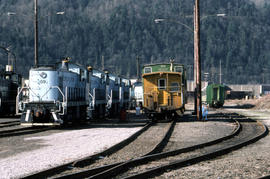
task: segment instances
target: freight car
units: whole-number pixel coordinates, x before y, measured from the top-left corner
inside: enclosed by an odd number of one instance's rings
[[[207,86],[206,91],[206,100],[207,104],[211,107],[217,107],[215,108],[221,107],[223,106],[225,98],[225,86],[220,84],[211,84]]]
[[[7,65],[6,67],[6,71],[0,71],[0,114],[1,116],[10,115],[15,115],[16,113],[16,96],[18,87],[21,85],[21,75],[18,74],[14,72],[11,65]]]
[[[77,122],[86,118],[86,113],[89,101],[89,97],[88,93],[89,89],[88,73],[87,69],[77,64],[71,63],[66,59],[61,62],[53,66],[43,66],[31,68],[29,74],[29,86],[21,88],[17,96],[17,113],[21,115],[21,124],[30,125],[54,125],[71,122]],[[22,98],[22,95],[26,90],[28,95],[29,94],[27,98]]]
[[[183,113],[185,109],[186,97],[186,71],[183,65],[174,63],[171,60],[171,63],[156,64],[144,65],[142,72],[143,72],[142,76],[143,82],[143,108],[148,117],[152,119],[165,119],[172,118],[176,115],[178,111]]]

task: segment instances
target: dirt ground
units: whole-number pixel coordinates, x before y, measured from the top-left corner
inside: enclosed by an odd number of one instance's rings
[[[236,108],[249,109],[255,110],[259,110],[270,111],[270,95],[266,95],[256,99],[252,99],[244,100],[246,99],[240,100],[226,100],[224,106],[228,106],[235,105]]]

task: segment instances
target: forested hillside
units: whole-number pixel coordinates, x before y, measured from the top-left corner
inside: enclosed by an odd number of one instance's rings
[[[179,23],[183,23],[193,28],[193,0],[143,0],[137,1],[127,0],[39,0],[39,55],[41,64],[51,64],[63,57],[71,57],[71,60],[84,64],[89,64],[97,68],[101,68],[101,59],[104,55],[105,68],[128,77],[136,77],[136,57],[139,56],[142,64],[153,62],[167,62],[172,59],[187,66],[189,79],[193,78],[192,72],[193,68],[193,32]],[[223,83],[270,83],[270,4],[266,4],[259,7],[248,0],[202,0],[201,5],[201,39],[202,73],[210,72],[212,81],[219,81],[219,63],[222,63]],[[17,55],[17,70],[27,76],[27,71],[34,63],[34,0],[0,0],[0,46],[11,46],[11,51]],[[7,55],[1,49],[0,54],[0,61],[4,66],[7,62]],[[157,18],[168,18],[172,20],[158,24],[153,21]],[[217,17],[212,15],[225,12],[226,17]],[[7,12],[16,12],[15,16],[7,16]],[[55,15],[59,11],[65,11],[65,15]]]

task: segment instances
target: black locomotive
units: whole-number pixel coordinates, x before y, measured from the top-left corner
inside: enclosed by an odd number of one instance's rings
[[[6,70],[1,70],[0,73],[0,116],[12,115],[12,116],[16,114],[16,100],[17,90],[21,83],[21,75],[15,73],[11,68],[11,66],[7,65],[6,68]]]

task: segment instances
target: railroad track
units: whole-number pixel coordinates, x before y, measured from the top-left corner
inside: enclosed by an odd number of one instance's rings
[[[169,156],[173,156],[200,148],[201,148],[212,145],[222,142],[222,141],[233,137],[239,133],[241,129],[241,125],[237,122],[235,121],[236,125],[237,124],[234,130],[230,135],[223,137],[217,139],[212,141],[196,145],[189,147],[182,148],[168,152],[164,152],[153,154],[148,155],[120,163],[115,163],[111,165],[101,166],[103,167],[98,167],[67,175],[57,178],[110,178],[115,177],[115,174],[120,174],[124,172],[130,168],[146,163],[149,161],[161,159],[165,157],[165,158]],[[121,178],[125,176],[123,176],[118,177]]]
[[[15,126],[20,124],[20,123],[19,119],[18,121],[13,121],[1,122],[0,124],[0,128],[8,127]]]
[[[161,156],[149,156],[146,158],[137,159],[137,161],[133,161],[127,162],[120,167],[119,165],[118,169],[119,171],[117,172],[117,168],[109,170],[98,175],[90,177],[91,178],[107,178],[113,176],[113,172],[123,173],[114,178],[147,178],[159,175],[168,171],[177,169],[204,161],[212,159],[218,156],[223,155],[247,145],[252,143],[267,135],[268,131],[267,127],[263,125],[252,120],[246,118],[241,115],[237,120],[240,122],[242,130],[236,135],[232,138],[223,141],[214,145],[206,146],[202,149],[188,150],[185,154],[179,155],[168,155],[168,153],[160,154]],[[136,168],[130,169],[135,166],[137,166]]]
[[[29,127],[17,126],[17,127],[12,129],[6,130],[1,130],[0,133],[0,138],[7,137],[17,136],[31,134],[37,133],[45,131],[52,129],[54,128],[52,127]]]
[[[218,156],[223,155],[237,149],[254,142],[267,135],[268,131],[267,127],[254,121],[232,113],[229,118],[234,118],[237,125],[232,133],[226,136],[216,139],[212,141],[199,144],[192,146],[170,151],[160,152],[164,148],[164,144],[155,152],[150,152],[141,157],[133,158],[133,157],[123,162],[117,162],[107,165],[103,164],[102,166],[97,167],[89,166],[93,168],[82,168],[78,170],[73,168],[85,166],[94,162],[92,157],[92,161],[79,161],[67,164],[67,165],[45,171],[26,177],[27,178],[100,178],[146,178],[160,175],[169,170],[178,169],[185,166],[195,164],[202,161],[209,160]],[[96,161],[106,155],[100,154],[94,157]],[[68,172],[66,171],[69,169],[73,169]],[[170,135],[167,135],[167,140]],[[63,173],[59,175],[60,172],[64,172]]]
[[[74,173],[80,172],[89,169],[89,164],[91,168],[94,166],[96,167],[106,165],[112,166],[108,163],[112,163],[113,166],[116,160],[118,165],[126,160],[130,160],[134,158],[159,152],[162,150],[168,141],[175,125],[175,121],[173,121],[169,123],[150,123],[143,128],[138,132],[129,138],[125,141],[119,146],[111,148],[107,151],[88,157],[84,159],[72,162],[68,164],[51,169],[41,172],[25,177],[26,178],[55,178],[72,175]],[[149,136],[154,135],[158,134],[157,141],[149,141]],[[124,154],[126,157],[124,160],[122,157]]]
[[[209,142],[203,143],[189,147],[179,149],[167,152],[163,152],[145,156],[130,160],[123,163],[116,163],[113,165],[94,168],[63,176],[58,178],[113,178],[111,177],[120,178],[146,178],[155,176],[163,173],[169,170],[180,168],[189,165],[197,163],[201,161],[208,160],[213,158],[230,152],[258,140],[264,136],[268,133],[268,129],[264,125],[260,125],[257,123],[242,116],[234,115],[233,116],[236,120],[237,126],[231,134]]]

